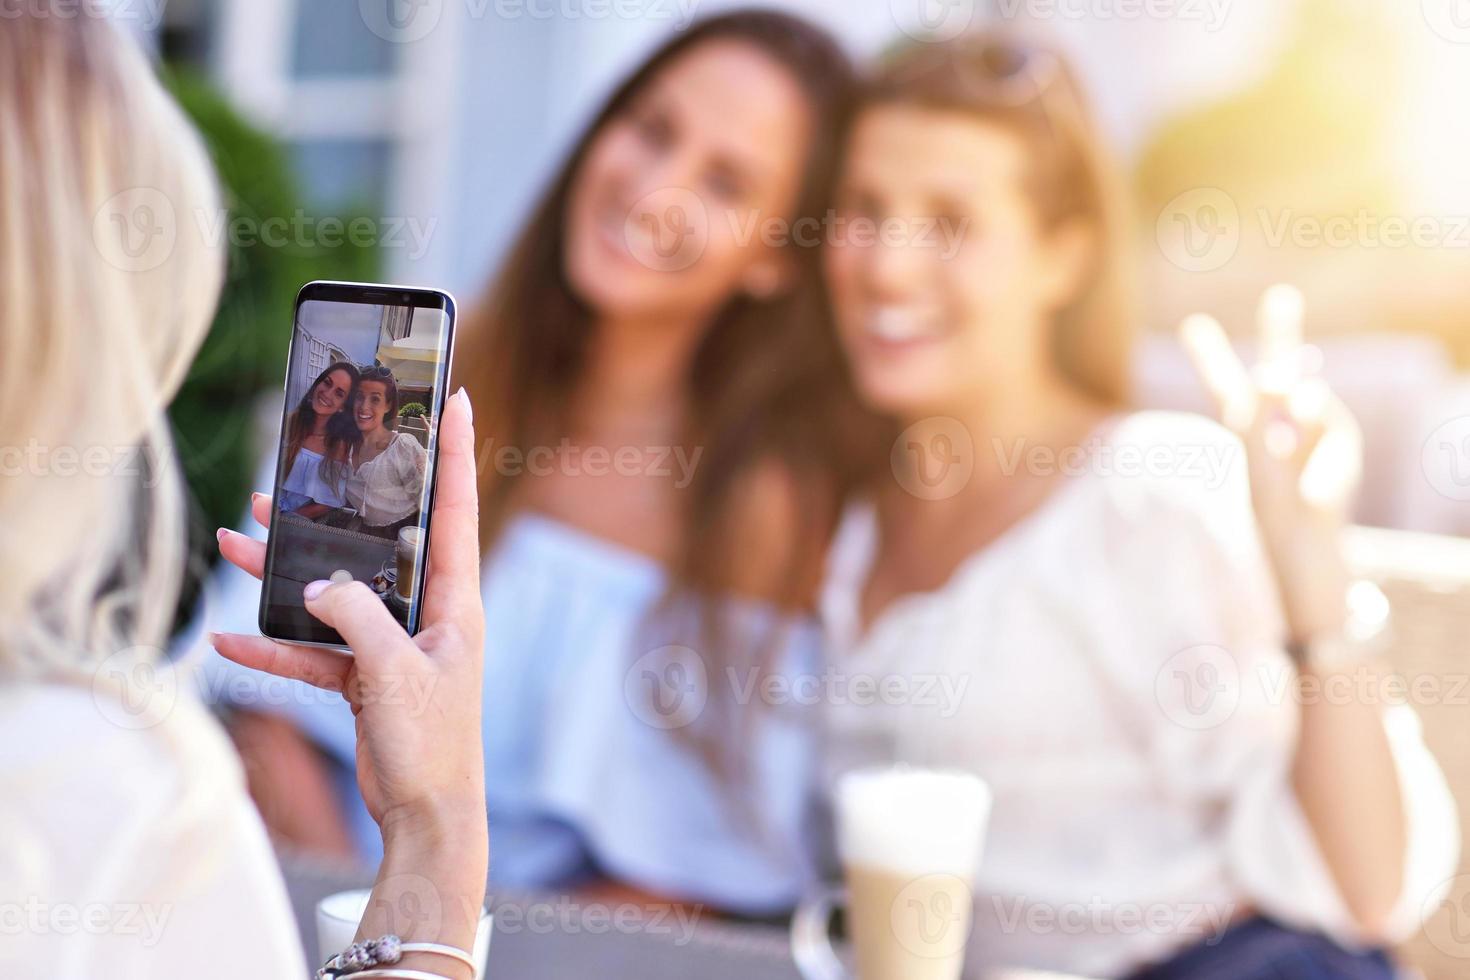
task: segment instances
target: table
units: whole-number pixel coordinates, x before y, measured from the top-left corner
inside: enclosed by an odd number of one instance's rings
[[[369,534],[324,526],[295,514],[280,514],[273,532],[276,538],[270,608],[272,616],[290,623],[295,616],[302,623],[309,621],[301,591],[308,582],[327,578],[338,570],[346,570],[356,581],[369,582],[386,566],[396,568],[396,541]],[[406,616],[402,609],[390,604],[389,608],[401,623]]]
[[[487,905],[496,916],[485,980],[563,980],[572,976],[636,980],[748,980],[752,977],[802,980],[791,958],[787,929],[779,926],[731,923],[704,918],[665,919],[656,923],[650,915],[626,916],[619,926],[614,907],[564,896],[499,893],[488,898]],[[309,964],[316,965],[315,906],[320,899],[338,891],[371,886],[372,873],[282,854],[281,862]],[[1069,980],[1056,974],[1009,971],[984,980]]]

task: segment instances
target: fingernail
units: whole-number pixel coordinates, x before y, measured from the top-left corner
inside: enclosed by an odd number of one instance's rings
[[[216,535],[217,541],[222,541],[229,533],[228,529],[222,527],[217,529]]]
[[[250,497],[251,501],[254,502],[258,500],[264,495],[259,492],[252,491]]]
[[[468,420],[473,421],[473,411],[471,402],[467,393],[462,385],[457,391],[456,396],[462,400]]]
[[[213,631],[207,633],[206,640],[209,646],[217,648],[220,634]]]
[[[308,602],[317,599],[332,583],[326,580],[319,580],[309,583],[304,589],[304,597]]]

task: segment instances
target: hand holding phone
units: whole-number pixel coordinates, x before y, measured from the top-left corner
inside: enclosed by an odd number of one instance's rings
[[[343,693],[357,718],[357,776],[368,810],[384,832],[386,869],[397,869],[399,880],[427,880],[443,907],[446,942],[473,943],[477,915],[450,922],[463,908],[478,911],[483,893],[488,844],[484,810],[484,765],[480,731],[484,618],[479,583],[478,512],[473,428],[468,398],[462,391],[447,400],[440,423],[442,463],[433,511],[423,595],[422,629],[412,637],[365,583],[312,582],[303,592],[305,610],[344,637],[354,655],[252,635],[216,634],[210,641],[222,655],[245,666]],[[266,572],[267,544],[222,528],[219,547],[224,558],[258,578]],[[267,525],[276,509],[271,498],[258,494],[251,505],[256,520]]]
[[[309,614],[302,599],[304,585],[315,580],[364,582],[411,635],[418,630],[423,568],[435,484],[438,429],[452,357],[455,310],[453,298],[439,290],[365,284],[316,282],[304,286],[297,299],[286,381],[280,445],[260,607],[260,629],[264,635],[290,642],[343,647],[343,635]]]

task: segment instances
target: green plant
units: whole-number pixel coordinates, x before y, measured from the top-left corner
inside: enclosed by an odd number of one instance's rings
[[[311,279],[375,281],[379,264],[376,249],[346,242],[335,248],[315,242],[294,242],[278,247],[229,234],[234,221],[260,224],[272,218],[289,221],[304,210],[285,147],[244,120],[202,75],[188,70],[165,70],[163,79],[206,142],[219,175],[226,213],[221,215],[181,215],[179,219],[201,233],[229,237],[228,271],[217,315],[195,361],[170,410],[179,460],[195,508],[190,525],[190,568],[198,575],[217,560],[213,527],[235,525],[243,511],[262,449],[254,438],[254,421],[262,393],[278,387],[286,362],[295,293]],[[197,597],[198,578],[192,574],[180,607],[187,611]]]
[[[427,414],[427,407],[421,403],[415,402],[411,402],[402,406],[398,413],[398,418],[419,418]]]

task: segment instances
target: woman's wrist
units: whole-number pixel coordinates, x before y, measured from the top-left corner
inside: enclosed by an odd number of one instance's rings
[[[382,820],[384,854],[372,902],[389,914],[370,928],[366,918],[363,922],[363,935],[394,933],[406,941],[441,942],[469,948],[484,900],[488,862],[488,833],[483,793],[464,798],[446,796],[389,811]],[[400,922],[392,921],[394,910],[415,910]]]
[[[473,786],[462,793],[442,793],[393,807],[385,812],[380,822],[385,853],[396,850],[405,853],[428,854],[442,846],[468,843],[475,837],[488,837],[485,801],[483,790]]]

